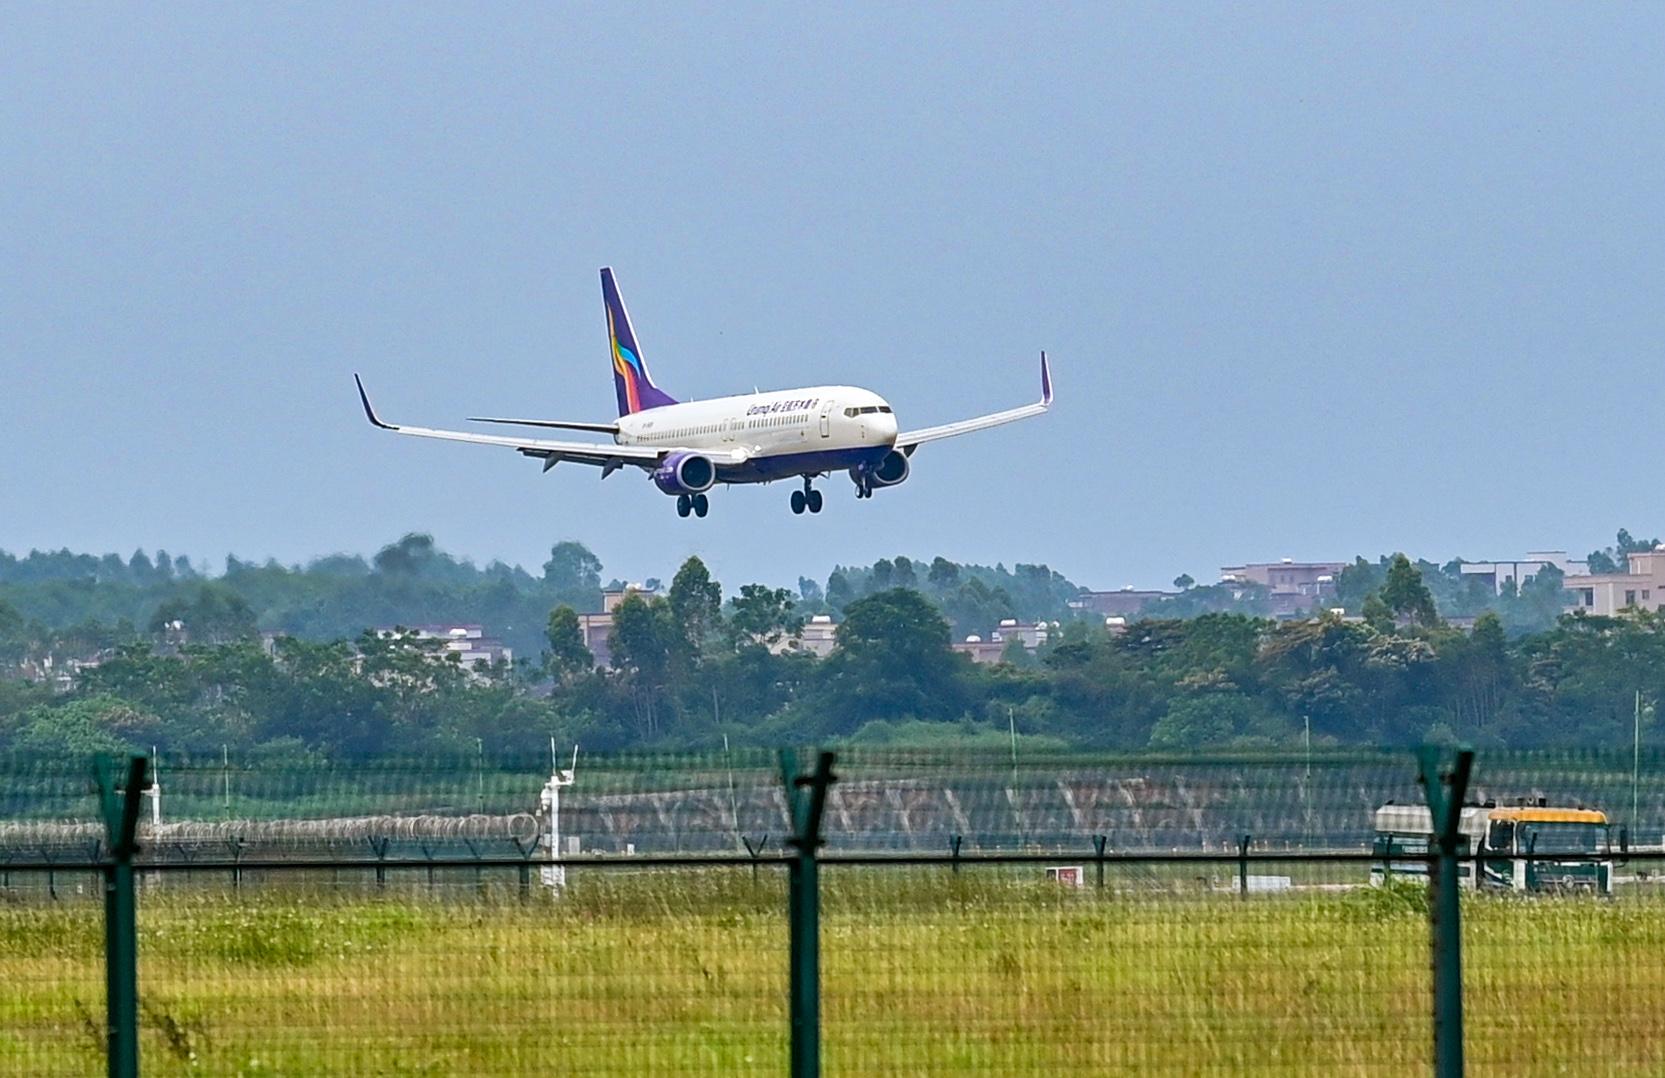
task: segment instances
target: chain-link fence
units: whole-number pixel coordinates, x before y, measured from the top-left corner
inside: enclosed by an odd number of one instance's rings
[[[1436,1031],[1455,1027],[1472,1074],[1665,1072],[1665,1036],[1655,1030],[1665,982],[1655,955],[1665,935],[1665,770],[1655,758],[1492,755],[1459,779],[1454,759],[1420,766],[1458,806],[1442,818],[1407,752],[1224,758],[1002,757],[853,750],[818,759],[754,754],[496,762],[481,760],[298,768],[242,767],[234,759],[170,760],[136,778],[124,763],[8,761],[0,810],[0,1074],[178,1072],[211,1073],[733,1074],[1404,1073],[1462,1065]],[[1448,861],[1461,931],[1429,955],[1438,910],[1428,880]],[[122,939],[122,865],[131,873],[135,929]],[[1456,996],[1437,987],[1461,962]]]

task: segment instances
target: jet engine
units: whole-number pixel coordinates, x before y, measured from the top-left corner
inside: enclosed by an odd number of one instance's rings
[[[898,485],[907,479],[910,473],[910,466],[907,455],[897,450],[892,450],[876,464],[858,466],[849,470],[851,477],[859,489],[865,492],[880,488]]]
[[[653,481],[661,491],[669,495],[696,495],[710,489],[716,481],[716,468],[711,459],[698,453],[684,452],[669,455],[662,460],[652,474]]]

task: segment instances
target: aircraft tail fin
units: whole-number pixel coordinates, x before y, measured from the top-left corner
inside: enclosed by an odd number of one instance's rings
[[[619,415],[623,416],[677,402],[654,385],[643,358],[611,268],[604,267],[600,271]]]

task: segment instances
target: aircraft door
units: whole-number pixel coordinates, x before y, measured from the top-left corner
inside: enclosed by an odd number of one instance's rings
[[[828,401],[823,403],[819,420],[821,438],[830,438],[830,417],[835,406],[833,401]]]

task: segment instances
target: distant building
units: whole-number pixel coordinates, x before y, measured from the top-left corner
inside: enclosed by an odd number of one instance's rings
[[[804,625],[798,637],[790,637],[782,640],[773,649],[776,653],[791,652],[804,652],[823,659],[831,654],[836,645],[837,626],[829,615],[814,615]]]
[[[604,668],[611,667],[610,636],[616,609],[629,595],[636,594],[652,598],[657,592],[637,583],[621,588],[605,590],[603,596],[602,613],[578,614],[579,625],[585,645],[594,658],[597,665]]]
[[[1530,552],[1520,559],[1479,562],[1461,562],[1459,571],[1464,580],[1481,579],[1498,595],[1516,590],[1548,566],[1553,566],[1567,577],[1589,575],[1588,562],[1582,559],[1571,559],[1566,551]]]
[[[498,639],[487,637],[482,626],[473,624],[451,625],[436,624],[420,626],[377,628],[376,633],[381,636],[391,636],[401,631],[413,633],[420,639],[442,641],[446,652],[457,656],[459,662],[464,669],[471,671],[480,666],[492,666],[499,662],[512,662],[513,652]]]
[[[1347,566],[1345,562],[1296,562],[1287,558],[1275,563],[1251,563],[1220,568],[1221,580],[1258,584],[1269,589],[1273,594],[1288,593],[1317,597],[1332,587],[1336,576]]]
[[[1009,646],[1017,644],[1029,651],[1034,651],[1046,644],[1059,630],[1059,623],[1038,622],[1034,623],[1021,622],[1016,619],[1003,619],[986,639],[980,635],[967,636],[963,641],[951,643],[951,651],[969,656],[974,663],[983,664],[1001,662]],[[1125,626],[1125,618],[1107,618],[1105,622]]]
[[[1628,558],[1628,572],[1620,574],[1582,574],[1565,576],[1563,584],[1568,597],[1567,610],[1608,617],[1627,609],[1665,610],[1665,546],[1652,551],[1629,553]]]
[[[1304,614],[1334,595],[1336,577],[1347,564],[1343,562],[1298,562],[1287,558],[1275,563],[1249,563],[1221,568],[1221,583],[1256,585],[1267,589],[1271,615],[1275,617],[1290,617]]]
[[[1158,590],[1138,590],[1129,585],[1117,591],[1086,591],[1068,602],[1070,608],[1109,617],[1137,617],[1147,605],[1162,599],[1173,597],[1180,593]]]
[[[56,692],[68,692],[74,689],[80,675],[87,671],[95,669],[115,654],[114,649],[101,649],[86,655],[67,657],[61,659],[50,653],[36,657],[26,657],[16,666],[16,674],[24,680],[49,686]]]
[[[950,647],[953,652],[969,656],[973,663],[982,664],[997,663],[1001,660],[1006,644],[993,640],[985,640],[979,635],[970,635],[964,641],[951,643]]]
[[[1046,644],[1050,633],[1056,631],[1056,626],[1045,622],[1031,623],[1022,623],[1014,619],[1003,619],[997,628],[991,632],[989,639],[991,643],[1004,645],[1015,642],[1032,651]]]

